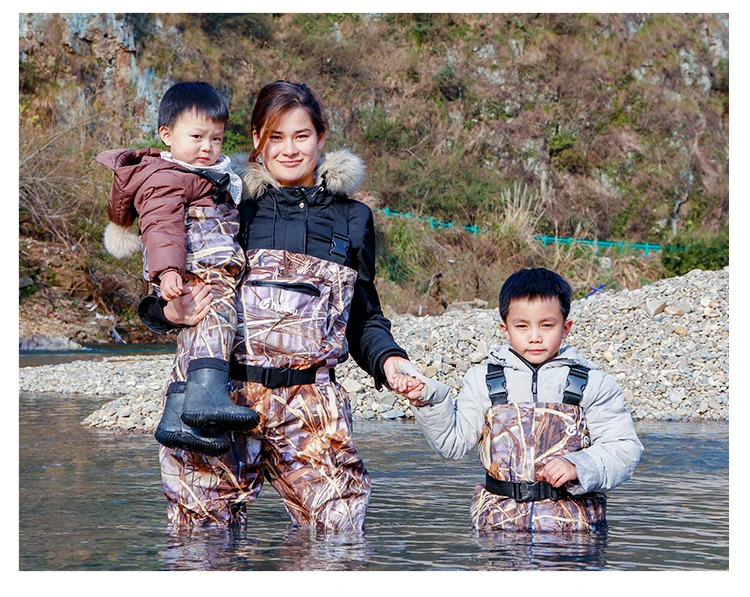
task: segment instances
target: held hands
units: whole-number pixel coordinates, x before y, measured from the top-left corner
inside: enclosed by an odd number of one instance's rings
[[[407,359],[397,356],[391,356],[386,359],[383,364],[383,369],[390,389],[405,396],[411,401],[420,400],[422,396],[422,391],[424,387],[424,383],[402,372],[404,365],[409,365],[413,366]]]
[[[536,472],[536,476],[537,480],[544,481],[557,488],[569,482],[577,479],[577,473],[575,465],[562,458],[554,458],[548,462],[542,469]]]
[[[166,299],[170,301],[182,295],[184,291],[181,274],[175,270],[168,270],[161,274],[159,284],[162,296]]]
[[[210,287],[201,281],[193,286],[183,286],[186,292],[169,301],[163,311],[165,317],[172,323],[190,326],[194,326],[208,314],[209,309],[212,299]]]

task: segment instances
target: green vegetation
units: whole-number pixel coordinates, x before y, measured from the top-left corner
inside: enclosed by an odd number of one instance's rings
[[[720,269],[729,265],[729,234],[727,228],[718,233],[710,236],[690,237],[678,236],[672,239],[670,244],[663,246],[661,261],[666,270],[671,274],[677,276],[683,275],[694,269],[713,270]]]
[[[729,61],[716,42],[728,36],[728,16],[713,14],[299,14],[166,14],[90,15],[88,27],[81,19],[72,27],[68,15],[21,16],[19,217],[21,236],[76,249],[91,281],[125,267],[124,288],[139,278],[138,260],[111,263],[100,246],[110,174],[92,161],[97,152],[112,147],[137,147],[156,143],[155,108],[163,91],[176,80],[203,79],[218,87],[231,105],[224,151],[229,154],[252,149],[247,129],[255,93],[275,78],[304,81],[323,99],[331,125],[326,147],[351,147],[369,167],[363,191],[380,206],[459,224],[456,229],[431,229],[423,223],[377,216],[380,273],[385,303],[409,310],[429,296],[435,302],[492,297],[512,269],[526,265],[557,267],[582,290],[606,282],[608,288],[631,287],[694,267],[719,267],[726,262],[728,242],[707,232],[728,228],[728,135]],[[529,239],[538,234],[682,246],[658,256],[611,254],[608,267],[587,247],[543,247]],[[462,230],[461,224],[480,226],[489,232],[476,236]]]

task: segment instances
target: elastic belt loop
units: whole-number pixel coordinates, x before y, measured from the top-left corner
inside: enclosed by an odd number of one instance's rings
[[[228,361],[222,359],[206,357],[202,357],[200,358],[196,358],[189,362],[188,367],[188,373],[194,370],[210,368],[219,370],[225,372],[230,372],[230,365]]]

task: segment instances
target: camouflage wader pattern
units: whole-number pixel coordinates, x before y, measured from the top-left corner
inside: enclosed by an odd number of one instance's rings
[[[236,288],[245,267],[245,254],[235,239],[239,229],[239,217],[236,207],[230,203],[221,203],[213,207],[191,206],[186,210],[187,252],[185,277],[190,283],[198,279],[211,286],[212,302],[208,315],[195,326],[185,328],[180,331],[175,366],[178,370],[173,372],[169,381],[185,381],[188,362],[196,358],[219,358],[228,361],[237,323],[236,302]],[[144,246],[144,275],[147,279],[148,265],[148,256]]]
[[[347,356],[345,335],[356,272],[350,268],[310,256],[279,250],[249,250],[248,265],[237,299],[238,317],[233,353],[235,360],[244,365],[306,369],[319,366],[315,383],[270,389],[258,383],[232,380],[232,398],[237,404],[253,408],[261,417],[260,426],[248,433],[234,433],[233,450],[217,458],[161,447],[160,455],[164,488],[168,501],[168,518],[176,526],[192,522],[225,523],[246,520],[245,502],[256,499],[266,477],[279,493],[293,524],[327,530],[361,530],[371,491],[370,477],[353,444],[350,404],[345,390],[330,378],[330,370]],[[175,370],[185,371],[185,364],[176,362]]]
[[[487,411],[484,431],[479,446],[480,461],[490,476],[502,481],[519,482],[536,482],[536,472],[552,459],[590,446],[590,438],[581,406],[558,403],[509,403],[494,405]],[[475,490],[471,508],[472,526],[481,531],[497,530],[559,532],[594,530],[605,522],[606,499],[605,494],[589,494],[579,497],[570,496],[557,500],[520,501],[491,493],[478,483]]]

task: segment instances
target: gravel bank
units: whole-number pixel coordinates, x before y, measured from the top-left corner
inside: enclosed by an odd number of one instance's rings
[[[626,405],[636,419],[667,420],[729,420],[729,273],[727,268],[719,271],[693,270],[684,276],[662,280],[637,290],[595,294],[587,299],[575,300],[570,313],[574,323],[568,341],[617,379],[625,391]],[[26,392],[117,396],[85,419],[84,425],[128,431],[153,431],[160,417],[161,393],[171,365],[170,356],[133,356],[20,369],[20,392]],[[467,368],[484,360],[489,347],[502,341],[497,310],[467,305],[456,305],[441,316],[392,315],[395,339],[408,351],[412,360],[431,375],[458,389]],[[382,419],[413,418],[407,400],[389,391],[376,391],[371,379],[350,360],[337,368],[337,377],[350,394],[354,419]]]

